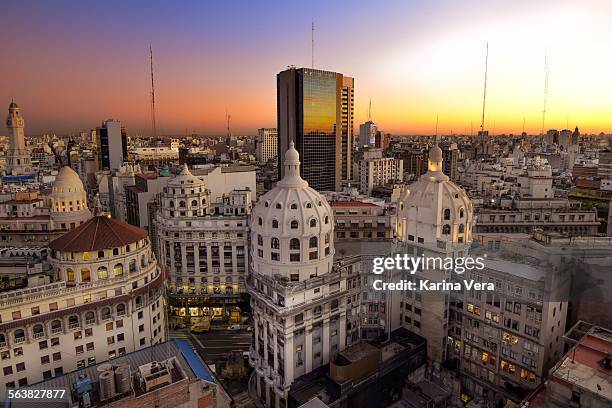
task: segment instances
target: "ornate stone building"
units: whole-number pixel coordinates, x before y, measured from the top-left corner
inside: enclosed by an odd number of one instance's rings
[[[146,231],[107,217],[98,215],[50,243],[51,263],[55,274],[53,283],[0,294],[0,354],[3,372],[0,393],[9,387],[21,387],[162,342],[166,337],[163,289],[164,277],[151,250],[150,242]]]

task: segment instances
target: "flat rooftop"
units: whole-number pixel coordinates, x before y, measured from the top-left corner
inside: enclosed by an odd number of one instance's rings
[[[612,331],[599,327],[593,327],[564,357],[561,362],[550,371],[550,379],[555,382],[566,383],[598,395],[612,402],[612,367],[609,362],[612,357]]]

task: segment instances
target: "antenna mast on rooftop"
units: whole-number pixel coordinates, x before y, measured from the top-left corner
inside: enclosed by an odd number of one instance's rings
[[[151,111],[152,131],[152,135],[155,140],[157,136],[156,129],[155,106],[155,100],[154,81],[153,58],[152,48],[150,45],[150,66],[151,88]]]
[[[371,98],[369,100],[368,117],[368,121],[371,121],[371,111],[372,107]]]
[[[543,101],[542,118],[541,135],[544,135],[545,123],[546,110],[547,104],[548,90],[549,70],[547,53],[545,50],[544,79],[544,90]]]
[[[484,136],[485,113],[486,103],[487,86],[488,64],[488,41],[486,44],[485,71],[484,72],[484,79],[483,100],[482,110],[481,127],[480,125],[481,131],[481,136]]]
[[[312,19],[311,26],[311,67],[313,70],[315,65],[314,60],[314,34],[315,30],[314,19]]]

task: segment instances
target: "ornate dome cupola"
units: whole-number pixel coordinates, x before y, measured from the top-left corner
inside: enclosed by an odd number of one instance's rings
[[[205,187],[205,183],[199,178],[191,173],[188,168],[187,164],[184,164],[179,174],[168,182],[162,197],[163,211],[165,216],[170,218],[175,217],[187,217],[204,216],[209,213],[210,203],[210,191]]]
[[[443,155],[436,139],[435,145],[429,150],[428,171],[420,179],[409,186],[400,196],[398,203],[397,237],[402,241],[440,247],[439,242],[449,242],[453,244],[470,244],[472,240],[473,211],[471,202],[464,190],[451,181],[443,172]]]
[[[324,197],[308,186],[308,182],[300,178],[300,164],[299,155],[292,142],[285,155],[285,177],[277,183],[276,187],[260,198],[252,213],[252,237],[253,272],[273,277],[278,276],[293,281],[301,281],[330,272],[332,267],[334,251],[333,240],[333,214],[330,206]]]

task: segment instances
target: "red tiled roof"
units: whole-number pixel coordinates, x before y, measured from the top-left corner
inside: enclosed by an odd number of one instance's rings
[[[125,245],[139,241],[147,236],[147,231],[143,229],[130,225],[124,222],[100,215],[101,216],[95,216],[86,222],[51,242],[48,246],[52,249],[67,252],[80,252],[107,249]]]
[[[380,207],[377,205],[372,203],[368,203],[359,201],[334,201],[330,203],[331,207]]]

